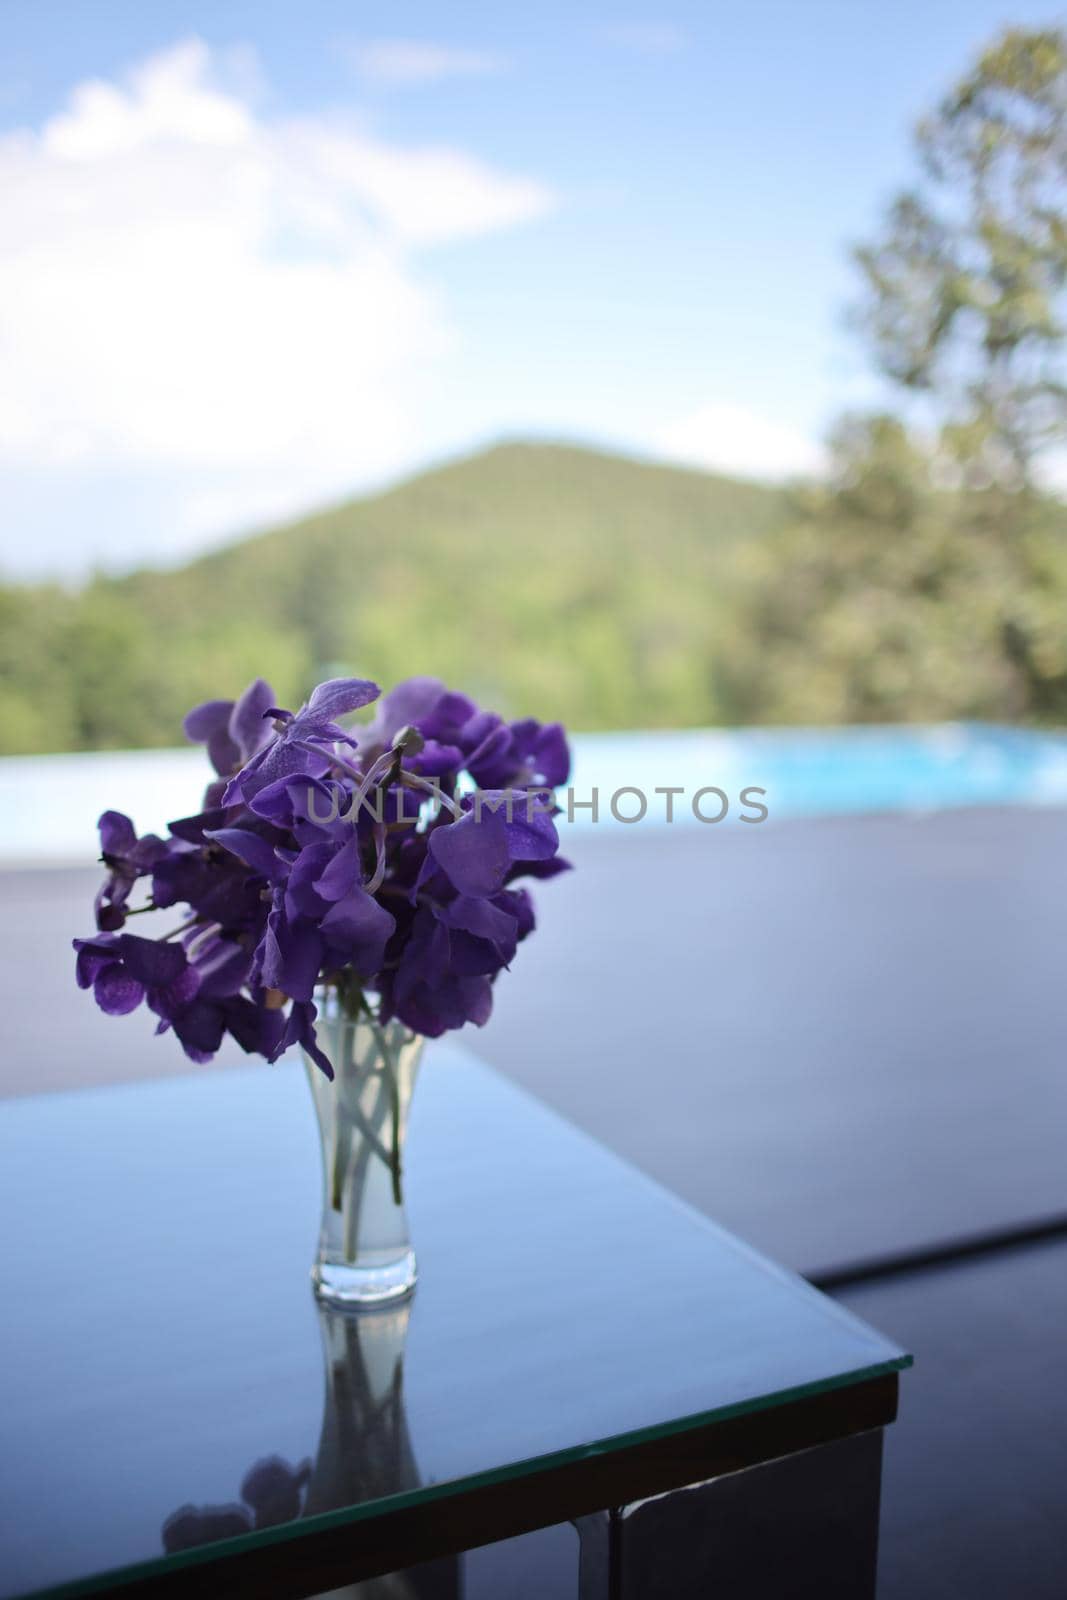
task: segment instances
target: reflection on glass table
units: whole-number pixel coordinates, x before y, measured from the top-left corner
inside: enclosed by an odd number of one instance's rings
[[[429,1049],[411,1124],[407,1197],[422,1270],[413,1301],[400,1308],[353,1315],[317,1308],[307,1277],[319,1212],[316,1134],[308,1091],[296,1067],[215,1072],[144,1085],[8,1101],[0,1110],[0,1194],[9,1246],[4,1317],[0,1326],[1,1596],[61,1593],[308,1595],[422,1562],[437,1595],[457,1592],[456,1552],[570,1520],[580,1528],[583,1594],[685,1594],[707,1569],[744,1572],[750,1595],[778,1582],[769,1546],[790,1582],[851,1583],[848,1594],[873,1592],[881,1429],[892,1420],[904,1353],[807,1286],[767,1262],[451,1044]]]

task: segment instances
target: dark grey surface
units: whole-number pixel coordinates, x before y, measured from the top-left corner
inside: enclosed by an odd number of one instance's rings
[[[1067,1245],[1059,1242],[849,1291],[843,1300],[856,1312],[914,1350],[917,1364],[902,1383],[899,1420],[886,1434],[879,1600],[1063,1600],[1067,1585]]]
[[[804,1272],[1067,1208],[1063,1131],[1067,1124],[1067,813],[977,810],[924,817],[827,818],[732,830],[649,828],[576,832],[567,844],[580,870],[536,890],[542,926],[497,985],[496,1013],[487,1028],[464,1033],[468,1046],[755,1246]],[[88,929],[96,871],[0,875],[0,959],[9,1030],[0,1094],[192,1070],[173,1038],[155,1040],[149,1014],[107,1020],[73,984],[69,938]]]
[[[307,1465],[272,1525],[306,1530],[307,1518],[338,1512],[365,1521],[450,1484],[454,1493],[504,1481],[516,1507],[530,1502],[529,1475],[544,1457],[565,1458],[587,1474],[609,1453],[621,1457],[639,1440],[757,1411],[761,1428],[780,1406],[900,1370],[909,1357],[840,1307],[752,1252],[453,1044],[428,1048],[411,1125],[406,1198],[421,1272],[412,1305],[359,1318],[315,1308],[307,1274],[318,1226],[317,1138],[303,1070],[295,1065],[8,1101],[0,1118],[0,1213],[6,1222],[5,1312],[0,1324],[0,1595],[22,1595],[163,1558],[180,1507],[232,1508],[250,1468],[272,1456]],[[216,1519],[182,1515],[182,1550],[218,1539]],[[662,1482],[638,1462],[627,1490],[635,1500]]]
[[[544,889],[544,935],[522,951],[493,1023],[472,1045],[602,1139],[762,1249],[805,1271],[1067,1208],[1067,985],[1062,981],[1067,940],[1067,817],[1060,813],[968,812],[924,818],[826,819],[724,833],[639,832],[620,842],[603,835],[582,839],[581,872]]]

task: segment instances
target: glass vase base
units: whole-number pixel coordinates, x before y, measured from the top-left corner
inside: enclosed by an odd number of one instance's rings
[[[377,1264],[356,1265],[318,1261],[313,1265],[311,1276],[317,1298],[325,1304],[340,1308],[368,1308],[396,1303],[412,1295],[416,1282],[417,1272],[414,1251],[409,1249],[401,1255]]]

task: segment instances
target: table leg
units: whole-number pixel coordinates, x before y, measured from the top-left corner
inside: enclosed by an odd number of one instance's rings
[[[880,1494],[882,1430],[876,1429],[628,1506],[615,1514],[616,1530],[608,1550],[616,1587],[590,1593],[610,1595],[612,1600],[696,1600],[712,1594],[723,1600],[874,1600]]]
[[[618,1570],[618,1553],[620,1513],[613,1509],[594,1513],[574,1519],[573,1524],[579,1536],[579,1600],[617,1600]]]

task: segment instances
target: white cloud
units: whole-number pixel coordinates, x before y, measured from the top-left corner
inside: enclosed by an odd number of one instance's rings
[[[398,39],[380,39],[350,46],[349,55],[355,69],[364,77],[380,83],[404,87],[421,85],[455,77],[494,75],[506,69],[506,60],[495,53],[445,46],[426,41]]]
[[[669,459],[710,470],[767,480],[819,474],[826,462],[822,448],[800,432],[734,404],[714,401],[658,429],[652,442],[657,453]]]
[[[413,426],[427,379],[454,337],[419,265],[420,252],[536,218],[552,205],[552,196],[540,183],[500,172],[456,149],[395,147],[345,118],[267,116],[260,108],[246,72],[192,40],[141,63],[120,81],[81,83],[63,110],[40,127],[0,135],[0,463],[15,472],[159,473],[168,484],[162,521],[202,531],[212,503],[238,524],[272,504],[295,506],[411,459]],[[188,485],[185,505],[173,505],[175,470]],[[107,557],[104,529],[90,554]]]

